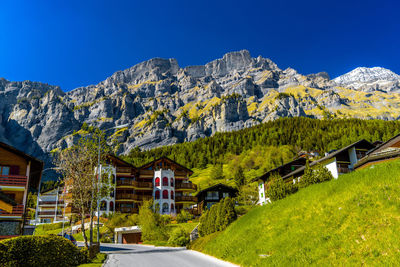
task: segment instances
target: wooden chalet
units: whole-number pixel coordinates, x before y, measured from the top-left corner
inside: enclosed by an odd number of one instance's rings
[[[202,190],[197,193],[196,195],[198,202],[199,211],[202,211],[204,207],[205,208],[210,209],[212,205],[216,204],[217,203],[223,199],[227,197],[233,198],[237,196],[238,192],[239,191],[235,188],[220,183]]]
[[[265,194],[265,191],[268,184],[272,175],[277,174],[282,177],[284,177],[296,170],[306,165],[307,159],[304,157],[301,157],[282,165],[270,170],[261,176],[254,179],[253,182],[258,181],[258,183],[259,199],[258,204],[263,204],[267,202],[268,201]]]
[[[28,219],[26,216],[26,206],[28,191],[31,188],[37,190],[38,188],[43,169],[43,162],[7,144],[0,142],[0,239],[16,236],[24,233],[24,222]]]
[[[361,159],[360,161],[355,164],[354,169],[362,169],[378,163],[399,159],[400,157],[400,133],[386,142],[380,144],[376,147],[367,152],[366,156]]]

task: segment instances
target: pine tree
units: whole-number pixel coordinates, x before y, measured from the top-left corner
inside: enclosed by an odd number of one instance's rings
[[[245,183],[245,178],[243,170],[243,169],[239,164],[239,167],[238,167],[236,172],[234,176],[235,183],[237,188],[241,188]]]

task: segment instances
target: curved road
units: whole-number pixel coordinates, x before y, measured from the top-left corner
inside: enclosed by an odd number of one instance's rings
[[[158,247],[128,244],[107,244],[103,243],[101,246],[101,252],[109,254],[104,266],[109,267],[129,267],[133,266],[148,267],[157,267],[161,266],[166,267],[204,267],[202,266],[211,267],[231,267],[236,265],[231,264],[201,253],[183,248],[165,247]]]

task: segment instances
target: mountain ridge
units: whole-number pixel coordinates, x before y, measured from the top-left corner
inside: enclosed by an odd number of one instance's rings
[[[316,118],[343,117],[390,119],[398,119],[400,115],[400,94],[395,90],[367,84],[359,90],[334,80],[342,76],[331,80],[328,74],[323,72],[304,76],[291,68],[283,70],[269,59],[260,56],[253,58],[247,50],[226,53],[222,58],[214,60],[203,65],[180,67],[176,59],[155,58],[137,64],[127,69],[115,72],[109,77],[97,84],[76,88],[65,93],[57,86],[28,81],[12,82],[0,78],[0,140],[5,141],[19,148],[23,147],[25,152],[45,157],[52,151],[69,147],[78,139],[80,135],[72,132],[84,133],[81,127],[84,123],[105,129],[117,125],[128,123],[128,127],[110,134],[121,144],[118,153],[126,153],[135,146],[145,149],[194,140],[220,132],[238,130],[281,117],[307,116]],[[26,147],[27,141],[34,144]],[[395,79],[388,81],[396,85]]]

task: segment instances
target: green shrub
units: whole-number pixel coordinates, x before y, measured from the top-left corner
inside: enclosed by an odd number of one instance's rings
[[[87,257],[85,253],[83,253],[69,241],[63,237],[52,235],[47,236],[22,236],[0,241],[0,266],[46,266],[75,266],[87,262]]]
[[[188,234],[183,228],[179,227],[175,229],[174,229],[170,236],[169,240],[168,241],[168,245],[175,246],[181,246],[179,247],[187,246],[190,242],[189,232]]]
[[[282,177],[277,174],[273,174],[270,179],[271,179],[271,182],[267,185],[266,195],[271,201],[275,201],[284,198],[294,190],[293,185],[292,183],[285,183],[282,178]]]
[[[331,173],[326,167],[321,164],[317,163],[316,167],[310,168],[309,164],[307,162],[304,174],[301,179],[300,182],[299,186],[303,188],[309,186],[309,185],[319,183],[333,179],[333,177]]]
[[[180,210],[182,211],[178,214],[176,219],[178,223],[185,223],[193,218],[193,215],[189,213],[189,212],[185,210]]]
[[[228,198],[223,199],[218,203],[213,205],[209,211],[205,211],[201,217],[200,220],[199,230],[199,234],[202,236],[208,235],[215,232],[225,230],[228,225],[235,220],[236,220],[237,216],[235,209],[235,203],[234,199]]]

